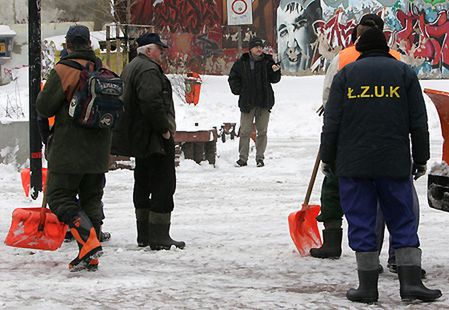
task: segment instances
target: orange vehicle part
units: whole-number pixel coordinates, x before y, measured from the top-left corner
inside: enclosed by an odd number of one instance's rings
[[[443,149],[442,160],[449,164],[449,92],[442,91],[430,89],[425,88],[424,93],[429,96],[436,108],[439,116],[443,138],[444,140],[443,145]]]

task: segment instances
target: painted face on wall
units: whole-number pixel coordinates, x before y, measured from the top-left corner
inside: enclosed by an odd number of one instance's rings
[[[282,69],[291,72],[298,72],[309,68],[313,57],[311,44],[316,38],[313,33],[312,23],[316,20],[314,14],[310,13],[317,13],[310,10],[312,1],[286,0],[281,2],[277,10],[277,25],[278,47],[278,58],[281,63]],[[319,12],[321,15],[321,10],[319,7]]]

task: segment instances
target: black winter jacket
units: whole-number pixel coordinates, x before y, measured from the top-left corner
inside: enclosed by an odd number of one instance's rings
[[[121,116],[117,126],[113,129],[112,146],[111,154],[144,158],[149,157],[154,154],[166,154],[161,134],[169,130],[173,136],[176,130],[175,114],[171,83],[164,74],[160,66],[145,55],[137,55],[125,68],[122,77],[125,83],[125,91],[123,97],[124,105],[124,112]]]
[[[336,172],[338,176],[348,177],[377,178],[385,177],[392,178],[402,178],[409,177],[411,169],[410,144],[411,139],[413,160],[417,163],[422,164],[426,163],[429,158],[429,138],[426,109],[419,82],[416,75],[409,66],[390,57],[386,53],[372,52],[362,56],[355,62],[346,66],[335,76],[331,88],[330,96],[325,108],[320,152],[322,161],[326,163],[336,163]]]
[[[249,53],[244,53],[239,60],[235,62],[231,69],[228,80],[231,90],[234,95],[239,95],[239,107],[241,112],[248,113],[254,107],[258,106],[270,110],[275,103],[274,94],[271,84],[279,82],[281,78],[281,74],[280,70],[273,72],[272,67],[274,61],[271,55],[267,54],[262,54],[262,60],[254,62],[254,70],[251,70],[250,65],[250,57]]]

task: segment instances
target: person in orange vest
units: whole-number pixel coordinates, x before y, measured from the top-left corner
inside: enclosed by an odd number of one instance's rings
[[[378,301],[379,256],[376,226],[378,208],[382,210],[392,237],[392,245],[396,254],[400,296],[403,301],[419,300],[431,302],[443,296],[441,290],[427,288],[422,282],[420,241],[417,230],[417,220],[413,210],[412,177],[415,181],[426,173],[426,164],[430,157],[428,123],[424,99],[417,75],[408,65],[396,59],[390,54],[384,33],[378,27],[372,27],[364,32],[356,42],[356,49],[362,53],[356,61],[344,67],[334,78],[325,108],[320,150],[323,170],[327,176],[338,176],[340,200],[348,225],[349,246],[355,253],[359,283],[359,287],[349,289],[346,294],[347,299],[354,302],[373,303]]]
[[[341,248],[342,240],[342,225],[343,211],[340,204],[340,199],[338,181],[338,177],[330,175],[325,175],[322,186],[321,195],[321,213],[316,219],[324,224],[323,237],[323,243],[322,247],[310,250],[311,257],[320,258],[340,258],[342,250]],[[360,52],[356,50],[355,43],[360,36],[370,28],[376,28],[383,31],[384,27],[384,22],[381,17],[375,14],[366,14],[361,19],[359,23],[354,29],[351,38],[351,45],[341,51],[334,58],[329,66],[325,77],[323,91],[323,106],[319,110],[320,116],[329,97],[330,88],[334,77],[339,71],[347,65],[356,61],[360,56]],[[379,252],[382,247],[385,225],[382,212],[378,211],[378,220],[377,224],[378,244]],[[394,249],[390,247],[389,252],[388,267],[390,271],[396,273],[396,267]],[[419,222],[419,203],[416,191],[413,186],[413,209]],[[402,57],[399,52],[390,49],[389,52],[391,56],[398,60]],[[326,167],[325,164],[323,169],[329,169],[334,170],[334,167]],[[383,272],[383,267],[379,264],[379,272]],[[422,269],[422,278],[426,272]]]

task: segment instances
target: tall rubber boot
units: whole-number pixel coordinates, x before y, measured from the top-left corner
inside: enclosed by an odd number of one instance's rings
[[[106,232],[102,231],[102,225],[98,223],[94,223],[93,225],[95,229],[97,236],[100,242],[110,241],[111,235],[109,232]]]
[[[184,249],[186,242],[173,240],[170,236],[169,232],[171,223],[170,222],[171,217],[171,213],[162,213],[150,212],[149,219],[149,245],[152,250],[170,250],[171,247],[174,246],[180,249]]]
[[[135,210],[136,215],[137,235],[137,241],[138,247],[147,247],[149,244],[149,209],[137,208]]]
[[[76,258],[69,263],[69,271],[76,271],[84,269],[90,269],[89,266],[92,260],[97,260],[103,254],[101,245],[98,239],[94,228],[90,220],[84,211],[79,211],[77,215],[69,222],[69,227],[72,234],[77,243],[79,248],[79,252]],[[97,263],[98,266],[98,260]]]
[[[400,295],[402,300],[411,300],[418,299],[427,302],[431,302],[442,296],[441,290],[435,289],[429,289],[424,286],[421,279],[422,272],[421,271],[421,250],[418,248],[408,247],[404,248],[396,249],[396,258],[399,281],[400,281]]]
[[[341,244],[342,244],[342,228],[330,228],[323,230],[323,245],[319,248],[315,248],[310,250],[310,256],[317,258],[325,258],[336,259],[340,257],[342,252]]]
[[[359,287],[356,289],[352,288],[348,290],[346,295],[347,299],[354,302],[368,303],[373,303],[378,301],[378,280],[379,274],[378,270],[379,262],[378,251],[374,252],[356,252],[356,257],[358,269]]]

